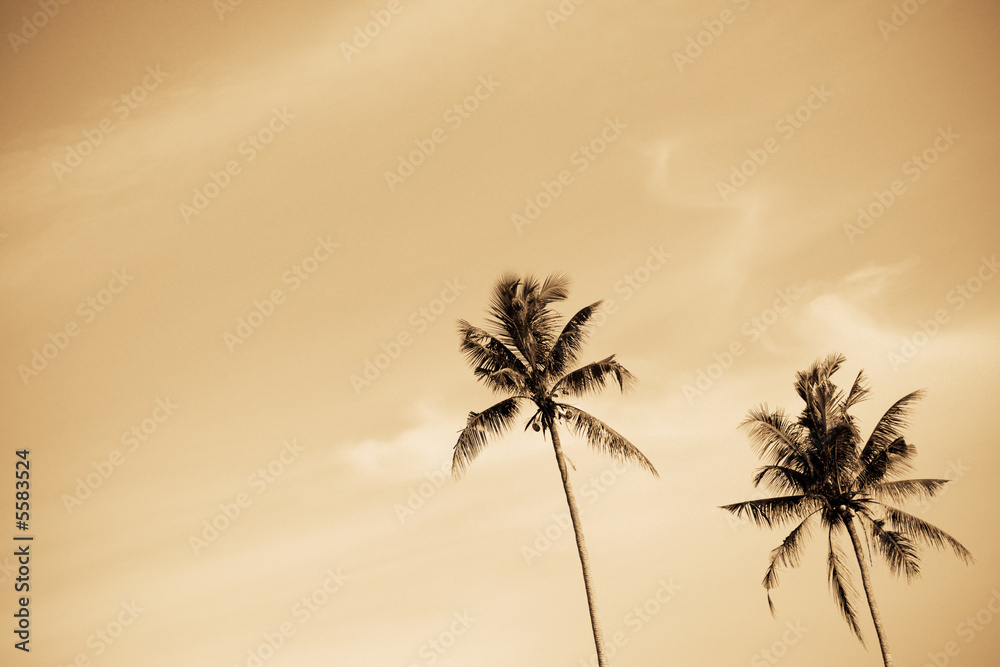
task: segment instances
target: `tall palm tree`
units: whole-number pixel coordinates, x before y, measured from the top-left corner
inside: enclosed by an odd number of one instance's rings
[[[512,427],[522,406],[533,403],[536,410],[525,425],[550,436],[568,505],[580,560],[599,665],[605,666],[605,650],[592,588],[589,561],[577,505],[571,485],[557,427],[562,424],[597,450],[623,461],[632,461],[658,476],[653,464],[631,443],[605,423],[573,405],[560,401],[561,397],[578,397],[598,392],[614,381],[624,393],[636,380],[613,356],[570,370],[575,364],[591,330],[592,319],[601,302],[586,306],[569,319],[560,331],[558,327],[559,315],[549,306],[567,298],[569,281],[561,275],[551,275],[541,282],[531,276],[502,275],[495,286],[488,312],[486,328],[478,328],[460,319],[461,349],[478,379],[494,392],[508,397],[481,412],[471,412],[454,448],[452,472],[458,478],[487,444],[489,437],[501,435]]]
[[[846,395],[831,382],[830,376],[847,360],[837,353],[796,374],[795,389],[806,405],[795,422],[780,409],[771,412],[765,404],[750,410],[740,427],[747,429],[751,445],[765,464],[757,470],[752,481],[782,495],[723,506],[738,517],[746,516],[761,528],[799,522],[772,554],[763,582],[772,614],[771,589],[778,585],[778,568],[798,566],[804,541],[817,522],[827,534],[829,584],[840,611],[857,638],[864,643],[855,608],[856,596],[837,537],[847,531],[859,566],[863,586],[881,648],[884,665],[890,667],[892,662],[872,584],[861,534],[886,561],[891,572],[912,579],[920,573],[919,543],[950,549],[966,563],[974,562],[971,553],[953,537],[932,525],[887,503],[923,500],[934,496],[949,480],[937,479],[899,479],[911,466],[917,450],[902,437],[912,405],[923,395],[917,390],[896,401],[878,421],[869,437],[864,441],[850,409],[870,393],[862,370]]]

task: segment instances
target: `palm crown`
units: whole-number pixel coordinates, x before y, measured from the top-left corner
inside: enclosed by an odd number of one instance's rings
[[[624,393],[635,383],[635,377],[612,356],[568,371],[577,361],[591,330],[593,317],[602,302],[596,302],[581,309],[559,330],[559,315],[549,306],[568,297],[568,279],[559,275],[549,276],[542,283],[530,275],[523,279],[505,274],[498,280],[489,306],[486,329],[480,328],[460,319],[461,348],[476,377],[494,392],[509,397],[482,412],[471,412],[454,448],[453,474],[460,475],[485,446],[489,436],[502,434],[513,425],[524,401],[533,402],[537,409],[525,426],[546,432],[560,419],[595,448],[623,461],[633,461],[656,475],[655,467],[635,446],[605,423],[574,406],[557,400],[562,397],[578,397],[598,392],[614,381]]]
[[[867,538],[895,574],[905,574],[908,580],[920,574],[919,543],[950,549],[967,564],[973,560],[969,551],[946,532],[890,504],[931,498],[948,482],[942,479],[899,479],[910,469],[917,450],[901,436],[911,408],[923,393],[917,390],[899,399],[881,416],[868,438],[863,440],[856,420],[848,411],[870,394],[862,371],[846,395],[832,383],[830,377],[846,359],[841,355],[832,355],[796,376],[795,389],[806,405],[796,421],[780,410],[770,411],[765,405],[752,409],[740,427],[747,429],[752,446],[765,464],[754,474],[754,484],[784,495],[728,505],[722,508],[767,527],[799,521],[780,545],[772,551],[763,584],[768,593],[768,603],[774,614],[770,591],[778,584],[778,568],[798,566],[804,540],[817,522],[828,534],[828,573],[831,590],[843,616],[859,640],[863,640],[856,613],[856,598],[844,557],[836,539],[845,527],[855,542],[853,518],[858,516]],[[867,571],[859,547],[855,544],[863,579]]]

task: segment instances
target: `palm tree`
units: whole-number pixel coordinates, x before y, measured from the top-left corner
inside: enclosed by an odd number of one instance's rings
[[[800,522],[773,552],[763,581],[772,615],[775,611],[770,592],[778,583],[778,568],[798,566],[804,542],[817,521],[827,534],[829,586],[842,614],[859,641],[864,642],[855,609],[856,595],[837,537],[846,529],[859,566],[862,582],[886,667],[892,663],[864,552],[861,534],[887,562],[891,573],[912,579],[920,574],[919,542],[941,549],[948,547],[966,563],[974,562],[971,553],[953,537],[938,528],[889,504],[932,498],[949,480],[898,478],[910,469],[917,450],[902,437],[912,405],[923,395],[917,390],[896,401],[880,418],[866,441],[849,409],[870,395],[863,371],[859,373],[846,397],[829,378],[847,359],[837,353],[796,374],[795,389],[806,405],[795,422],[781,410],[770,411],[765,404],[750,410],[740,427],[747,429],[751,445],[765,465],[757,470],[752,481],[782,495],[727,505],[721,508],[750,519],[761,528]]]
[[[458,478],[486,445],[489,438],[503,434],[514,425],[520,408],[527,402],[537,409],[525,425],[550,436],[568,505],[580,560],[599,665],[606,665],[604,645],[592,589],[588,555],[557,426],[561,423],[597,450],[623,461],[632,461],[658,476],[653,464],[629,441],[606,424],[588,413],[559,399],[597,393],[613,381],[624,394],[636,380],[613,356],[578,367],[571,371],[591,330],[592,320],[601,302],[590,304],[571,317],[560,332],[558,328],[558,314],[550,308],[551,303],[567,299],[569,281],[561,275],[552,275],[540,282],[530,275],[523,278],[503,274],[494,287],[485,330],[460,319],[461,348],[476,377],[494,392],[508,397],[481,412],[471,412],[454,448],[452,472]]]

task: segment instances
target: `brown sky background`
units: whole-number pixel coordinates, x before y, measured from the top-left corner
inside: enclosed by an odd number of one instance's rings
[[[1000,9],[992,2],[893,2],[562,2],[566,20],[554,22],[557,0],[402,2],[368,45],[347,57],[343,49],[388,3],[245,0],[221,15],[211,1],[71,2],[45,18],[37,2],[4,2],[0,145],[0,373],[5,543],[12,544],[14,450],[29,447],[32,459],[31,655],[12,649],[13,558],[1,556],[2,664],[120,666],[243,665],[284,622],[294,629],[266,666],[574,666],[590,659],[593,648],[574,540],[553,521],[566,506],[550,446],[530,431],[497,440],[459,482],[439,478],[467,414],[494,402],[458,354],[456,319],[482,323],[491,286],[500,272],[566,273],[574,280],[565,315],[599,298],[613,301],[584,354],[588,361],[614,353],[641,380],[636,392],[580,401],[645,451],[662,478],[622,469],[567,438],[605,633],[622,637],[612,665],[876,665],[880,655],[869,615],[861,614],[869,650],[854,640],[827,591],[824,541],[816,532],[801,566],[783,576],[772,620],[760,582],[769,552],[786,534],[732,522],[718,505],[751,497],[755,458],[736,424],[758,402],[798,412],[793,374],[833,350],[847,354],[842,384],[864,367],[875,393],[857,412],[867,427],[899,396],[925,387],[908,434],[920,451],[914,476],[954,478],[941,500],[911,510],[958,537],[978,558],[972,567],[933,549],[925,551],[923,577],[909,586],[876,564],[874,582],[897,665],[924,665],[954,642],[947,665],[994,666],[1000,653],[1000,592],[998,520],[997,304],[998,76]],[[198,554],[189,540],[243,492],[251,502]],[[444,141],[392,190],[384,176],[439,128]],[[224,338],[276,289],[285,300],[239,345]],[[239,170],[202,211],[185,219],[182,210],[232,160]],[[565,169],[568,185],[529,225],[511,222]],[[178,406],[138,448],[120,439],[168,399]],[[319,237],[338,246],[296,290],[285,273],[314,253]],[[339,569],[346,581],[306,618],[295,605]],[[409,341],[367,387],[350,382],[400,336]],[[86,500],[68,506],[66,498],[108,461],[116,449],[118,464]],[[446,115],[484,80],[497,84],[465,119]],[[655,597],[663,582],[675,584],[674,597],[640,623],[632,610]],[[285,125],[252,157],[243,142],[269,125],[278,109]],[[109,644],[99,638],[133,600],[142,613]],[[98,314],[85,301],[104,297],[115,270],[134,277]],[[599,138],[610,119],[619,133],[589,162],[577,152]],[[867,228],[852,232],[858,212],[894,200]],[[529,564],[522,550],[547,530],[556,539]],[[744,349],[721,374],[710,366],[735,343]],[[291,438],[303,449],[288,465],[273,463]],[[719,194],[735,167],[750,174],[734,192]],[[685,392],[701,372],[716,376],[700,396]],[[79,147],[88,154],[71,170],[53,166]],[[50,358],[37,374],[24,373],[47,344]],[[262,487],[254,472],[269,465],[282,473]],[[422,490],[428,497],[412,515],[398,510]],[[770,310],[778,293],[797,295],[782,313]],[[453,302],[437,301],[449,283],[459,287]]]

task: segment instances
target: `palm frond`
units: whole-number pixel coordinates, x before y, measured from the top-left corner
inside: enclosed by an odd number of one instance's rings
[[[583,308],[574,315],[566,324],[553,346],[550,358],[550,370],[553,375],[562,375],[567,368],[576,361],[584,343],[589,336],[593,317],[602,302],[598,301]]]
[[[636,383],[636,378],[611,355],[605,359],[588,364],[569,373],[556,382],[552,391],[558,391],[573,396],[579,396],[598,393],[607,386],[609,379],[613,379],[619,386],[623,393],[629,391]]]
[[[502,401],[479,413],[470,412],[466,427],[461,431],[454,449],[452,468],[452,473],[456,478],[461,476],[471,462],[475,459],[488,443],[488,438],[493,435],[500,435],[511,428],[516,418],[520,405],[521,397],[512,397]]]
[[[857,404],[869,398],[871,392],[864,374],[863,370],[858,373],[850,391],[842,403],[842,411],[846,414],[848,410]]]
[[[916,452],[915,448],[908,444],[904,438],[900,436],[876,452],[869,460],[865,461],[863,451],[858,463],[860,469],[855,479],[854,490],[866,490],[872,486],[881,482],[887,477],[901,474],[911,469]]]
[[[811,481],[809,476],[800,471],[787,466],[767,465],[758,469],[753,478],[754,486],[764,486],[777,493],[798,494],[805,493]]]
[[[802,435],[799,426],[788,418],[782,410],[768,411],[768,406],[764,404],[751,409],[745,419],[740,423],[739,428],[747,430],[751,446],[762,460],[772,465],[785,465],[797,456],[805,461],[806,453],[801,439]]]
[[[930,499],[947,484],[949,480],[943,479],[908,479],[872,484],[867,487],[867,492],[874,498],[895,503],[914,502],[921,502]]]
[[[545,305],[568,298],[570,281],[563,273],[554,273],[546,277],[538,290],[538,297],[541,303]]]
[[[918,390],[908,394],[895,402],[880,418],[868,439],[862,451],[860,458],[865,467],[880,454],[890,448],[893,443],[902,437],[902,432],[908,424],[908,419],[914,404],[924,395],[924,391]]]
[[[939,550],[947,546],[951,548],[960,559],[967,564],[973,563],[974,559],[970,551],[953,537],[944,531],[916,517],[891,506],[885,505],[884,510],[886,521],[892,529],[902,532],[912,538],[932,545]]]
[[[771,590],[778,586],[778,568],[783,567],[793,568],[799,565],[803,548],[802,541],[807,538],[811,527],[810,521],[816,512],[805,517],[784,539],[781,545],[772,550],[770,554],[770,562],[762,583],[766,590],[768,605],[772,615],[775,615],[775,608],[771,596]]]
[[[825,460],[824,468],[835,475],[835,485],[839,493],[849,488],[858,475],[859,466],[857,442],[859,438],[854,421],[850,417],[846,419],[838,418],[836,423],[828,432],[822,447]]]
[[[829,585],[838,607],[846,622],[860,642],[864,645],[864,641],[861,629],[859,625],[856,609],[857,603],[857,595],[851,581],[844,555],[834,541],[834,528],[829,531],[828,572]]]
[[[791,520],[804,518],[819,509],[821,503],[816,498],[801,494],[744,501],[727,505],[720,507],[738,517],[750,520],[759,527],[772,527],[781,525]]]
[[[528,373],[523,361],[506,345],[490,333],[463,320],[459,320],[459,332],[461,336],[460,349],[473,369],[475,376],[495,392],[512,393],[522,391],[526,383]]]
[[[654,466],[642,452],[625,438],[605,423],[586,412],[572,406],[559,404],[559,408],[564,411],[566,421],[571,431],[579,437],[583,438],[589,445],[599,451],[623,462],[634,462],[657,477],[660,477]]]
[[[544,298],[539,297],[543,286],[531,275],[522,278],[509,274],[505,274],[498,279],[490,302],[488,319],[495,329],[499,340],[517,351],[525,361],[529,373],[534,374],[540,370],[543,360],[547,355],[555,338],[557,315],[546,306],[559,292],[550,284],[550,293]]]
[[[847,359],[842,353],[831,353],[825,359],[813,363],[807,371],[796,372],[796,380],[794,384],[796,391],[802,400],[808,405],[814,401],[814,388],[830,384],[830,378]]]
[[[885,530],[883,521],[873,521],[868,523],[872,539],[878,552],[883,556],[889,566],[891,572],[896,575],[904,574],[909,582],[920,574],[920,561],[915,545],[906,535],[897,531]]]
[[[800,371],[795,374],[795,391],[806,405],[804,412],[805,422],[811,422],[812,430],[819,432],[824,432],[829,410],[836,402],[837,388],[830,380],[830,376],[834,374],[847,359],[843,354],[836,352],[828,355],[824,360],[815,362],[807,371]]]

